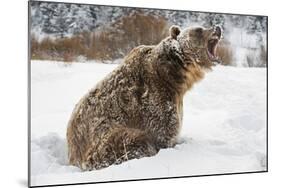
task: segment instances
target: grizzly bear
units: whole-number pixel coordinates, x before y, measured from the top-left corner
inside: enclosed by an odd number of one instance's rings
[[[170,27],[170,35],[155,46],[139,46],[132,50],[126,57],[123,63],[119,65],[116,69],[101,81],[82,98],[75,107],[70,119],[67,130],[68,155],[70,164],[77,166],[83,170],[94,170],[104,168],[114,164],[118,164],[131,159],[137,159],[152,156],[158,153],[161,148],[167,148],[175,146],[182,125],[183,111],[183,99],[185,92],[191,88],[194,83],[202,79],[206,71],[210,69],[215,63],[218,60],[216,56],[216,47],[222,35],[221,27],[215,26],[211,28],[193,27],[180,31],[180,27],[174,26]]]

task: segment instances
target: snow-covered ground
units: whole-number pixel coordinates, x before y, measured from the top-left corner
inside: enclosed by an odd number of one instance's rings
[[[178,145],[174,148],[160,150],[158,154],[154,157],[131,160],[120,165],[114,165],[102,170],[87,172],[82,172],[76,167],[67,165],[66,129],[69,118],[74,106],[83,95],[107,74],[113,70],[117,65],[113,64],[89,63],[75,63],[70,66],[66,66],[62,63],[45,61],[32,61],[31,66],[31,186],[42,185],[63,184],[87,182],[94,182],[122,180],[183,176],[240,172],[261,171],[266,170],[266,69],[260,68],[215,67],[213,71],[208,73],[203,81],[195,85],[193,89],[186,94],[184,101],[184,121]]]

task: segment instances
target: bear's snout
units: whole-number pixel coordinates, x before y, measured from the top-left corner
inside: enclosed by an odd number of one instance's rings
[[[219,26],[217,25],[213,27],[213,33],[214,31],[213,35],[215,35],[220,39],[222,36],[222,28]]]

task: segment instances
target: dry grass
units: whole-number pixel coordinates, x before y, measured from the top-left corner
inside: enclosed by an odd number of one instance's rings
[[[142,44],[145,45],[151,45],[159,43],[163,38],[167,36],[168,32],[168,27],[166,22],[164,18],[160,18],[149,15],[145,15],[139,12],[129,16],[124,17],[112,25],[112,27],[104,29],[102,32],[94,33],[90,36],[91,40],[87,56],[91,58],[91,59],[110,60],[123,57],[133,48]]]
[[[54,40],[47,38],[39,42],[33,37],[31,39],[31,59],[39,59],[56,60],[68,62],[75,61],[78,56],[83,56],[88,59],[105,60],[110,60],[123,57],[133,48],[142,44],[147,45],[151,45],[159,43],[168,33],[168,26],[166,20],[160,17],[155,17],[150,15],[146,15],[141,12],[125,17],[123,17],[110,27],[104,28],[100,31],[94,32],[86,32],[67,38],[58,39]]]
[[[219,45],[217,49],[217,54],[221,61],[222,65],[231,65],[233,64],[232,60],[233,62],[233,54],[232,50],[231,45],[228,41],[224,40],[220,42]]]
[[[31,42],[31,58],[34,59],[40,59],[57,60],[61,61],[70,62],[74,61],[76,56],[84,53],[84,48],[81,42],[81,40],[79,36],[75,36],[70,38],[65,38],[53,40],[49,38],[45,38],[41,41],[39,42],[32,37]]]

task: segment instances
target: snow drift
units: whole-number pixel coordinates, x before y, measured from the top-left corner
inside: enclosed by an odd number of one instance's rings
[[[203,81],[195,85],[193,89],[187,93],[184,99],[184,121],[178,143],[175,148],[163,149],[154,157],[131,160],[120,165],[114,165],[98,171],[82,172],[77,167],[69,166],[67,161],[66,130],[67,124],[74,106],[82,96],[100,80],[118,65],[112,64],[90,63],[74,63],[70,66],[66,66],[62,63],[45,61],[31,61],[31,182],[32,186],[41,185],[62,184],[137,179],[183,176],[228,173],[262,171],[267,170],[266,150],[266,68],[241,68],[217,66],[213,71],[208,73]]]

